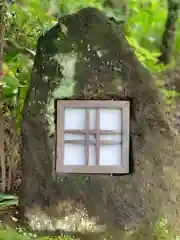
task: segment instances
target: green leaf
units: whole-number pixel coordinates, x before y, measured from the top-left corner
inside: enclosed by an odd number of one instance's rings
[[[0,211],[3,210],[4,210],[10,207],[17,206],[19,202],[17,201],[19,200],[8,200],[10,201],[1,202],[0,205]]]
[[[13,199],[17,200],[19,198],[17,196],[13,195],[4,194],[0,194],[0,201],[2,201],[2,199],[5,200]]]
[[[10,87],[16,87],[16,89],[19,85],[19,80],[15,77],[13,77],[6,75],[2,78],[3,83],[6,85]]]
[[[18,89],[14,87],[4,86],[3,87],[3,97],[4,99],[8,97],[14,97],[17,93]]]
[[[6,55],[5,55],[3,60],[5,61],[3,62],[11,62],[11,61],[16,59],[16,58],[19,53],[16,51],[15,52],[11,52]]]

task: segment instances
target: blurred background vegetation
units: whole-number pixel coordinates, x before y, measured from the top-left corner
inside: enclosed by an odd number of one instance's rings
[[[4,21],[4,30],[0,29],[0,40],[4,42],[0,49],[3,50],[3,55],[0,68],[0,87],[1,91],[0,118],[5,116],[8,120],[3,123],[3,130],[0,126],[0,136],[5,135],[5,143],[0,140],[0,145],[4,147],[1,150],[1,178],[0,187],[2,194],[0,200],[0,216],[6,214],[9,209],[13,209],[17,207],[19,200],[12,195],[5,195],[10,192],[14,194],[15,190],[19,185],[21,176],[19,168],[19,155],[18,148],[19,144],[17,134],[14,138],[14,132],[18,133],[20,128],[21,114],[24,100],[31,76],[31,71],[35,54],[37,40],[40,35],[56,24],[58,18],[66,14],[74,13],[81,8],[91,6],[105,11],[108,17],[118,25],[123,25],[126,36],[141,62],[149,69],[156,78],[157,84],[161,91],[168,106],[175,110],[175,118],[178,120],[180,109],[178,111],[178,104],[180,93],[180,68],[180,17],[179,16],[180,0],[67,0],[4,0],[4,9],[0,7],[1,21]],[[154,231],[154,239],[166,239],[171,240],[180,238],[171,236],[168,230],[166,221],[162,218]],[[3,223],[0,232],[0,239],[29,239],[37,237],[23,232],[18,233],[13,230],[4,229]],[[15,128],[12,128],[12,123],[10,120],[14,118]],[[65,91],[71,87],[67,82]],[[70,239],[64,237],[63,239]]]

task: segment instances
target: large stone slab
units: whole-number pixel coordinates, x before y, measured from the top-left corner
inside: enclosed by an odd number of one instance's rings
[[[87,227],[91,232],[92,228],[88,225],[92,217],[98,217],[99,219],[95,227],[105,225],[106,231],[113,235],[113,239],[119,239],[119,230],[134,229],[143,223],[149,226],[149,222],[154,222],[163,213],[168,216],[172,216],[171,221],[176,219],[176,207],[178,203],[179,169],[179,139],[171,129],[164,117],[163,106],[154,80],[150,73],[138,60],[120,28],[108,19],[103,12],[93,8],[85,8],[76,13],[60,18],[59,22],[44,35],[39,38],[37,45],[37,50],[33,68],[31,82],[24,105],[21,130],[22,142],[21,155],[24,175],[21,187],[20,199],[21,213],[26,216],[32,228],[42,230],[66,230],[72,232],[82,232],[82,218],[86,219]],[[52,175],[55,158],[55,113],[54,100],[58,98],[83,99],[119,99],[124,98],[132,98],[131,121],[131,164],[133,164],[133,170],[129,176],[98,176],[66,175],[58,176],[54,179]],[[66,223],[61,218],[68,215]],[[87,214],[82,210],[86,208]]]

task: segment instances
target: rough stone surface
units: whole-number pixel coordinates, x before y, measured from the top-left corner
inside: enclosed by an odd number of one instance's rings
[[[99,217],[98,224],[105,224],[108,233],[113,235],[113,239],[120,239],[119,230],[128,229],[134,229],[143,223],[149,226],[149,222],[154,223],[162,213],[169,217],[172,223],[176,222],[176,216],[178,208],[179,180],[179,167],[180,146],[178,138],[169,125],[164,116],[164,107],[153,78],[147,69],[140,63],[126,39],[122,31],[100,11],[93,8],[84,8],[75,14],[66,16],[60,19],[57,25],[38,39],[37,50],[32,73],[31,84],[24,104],[21,133],[22,139],[21,155],[24,175],[21,187],[20,203],[25,215],[34,226],[39,226],[34,218],[40,216],[46,220],[41,230],[67,229],[62,223],[57,224],[57,219],[69,214],[71,219],[80,209],[85,208],[89,217]],[[55,129],[54,99],[65,97],[75,99],[95,99],[122,98],[127,97],[132,99],[131,120],[131,162],[134,166],[134,170],[130,176],[94,176],[64,175],[53,179],[52,174],[55,149],[55,138],[53,134]],[[79,219],[69,227],[69,231],[80,231],[79,225],[83,225],[79,214]],[[54,226],[51,219],[55,219]],[[47,229],[47,225],[52,227]]]

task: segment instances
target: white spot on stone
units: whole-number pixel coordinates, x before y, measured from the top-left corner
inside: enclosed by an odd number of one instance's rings
[[[66,35],[68,31],[68,29],[65,25],[61,23],[60,26],[62,30],[62,32]]]
[[[89,52],[91,49],[90,45],[88,43],[87,48]]]
[[[102,52],[101,51],[97,51],[97,53],[98,57],[102,57]]]
[[[44,81],[47,82],[48,82],[48,76],[44,76]]]
[[[65,55],[60,54],[56,54],[53,58],[55,60],[62,66],[62,70],[61,71],[64,77],[65,76],[67,78],[73,78],[75,71],[75,66],[77,58],[77,54],[75,53],[69,53],[67,54],[63,54]]]

